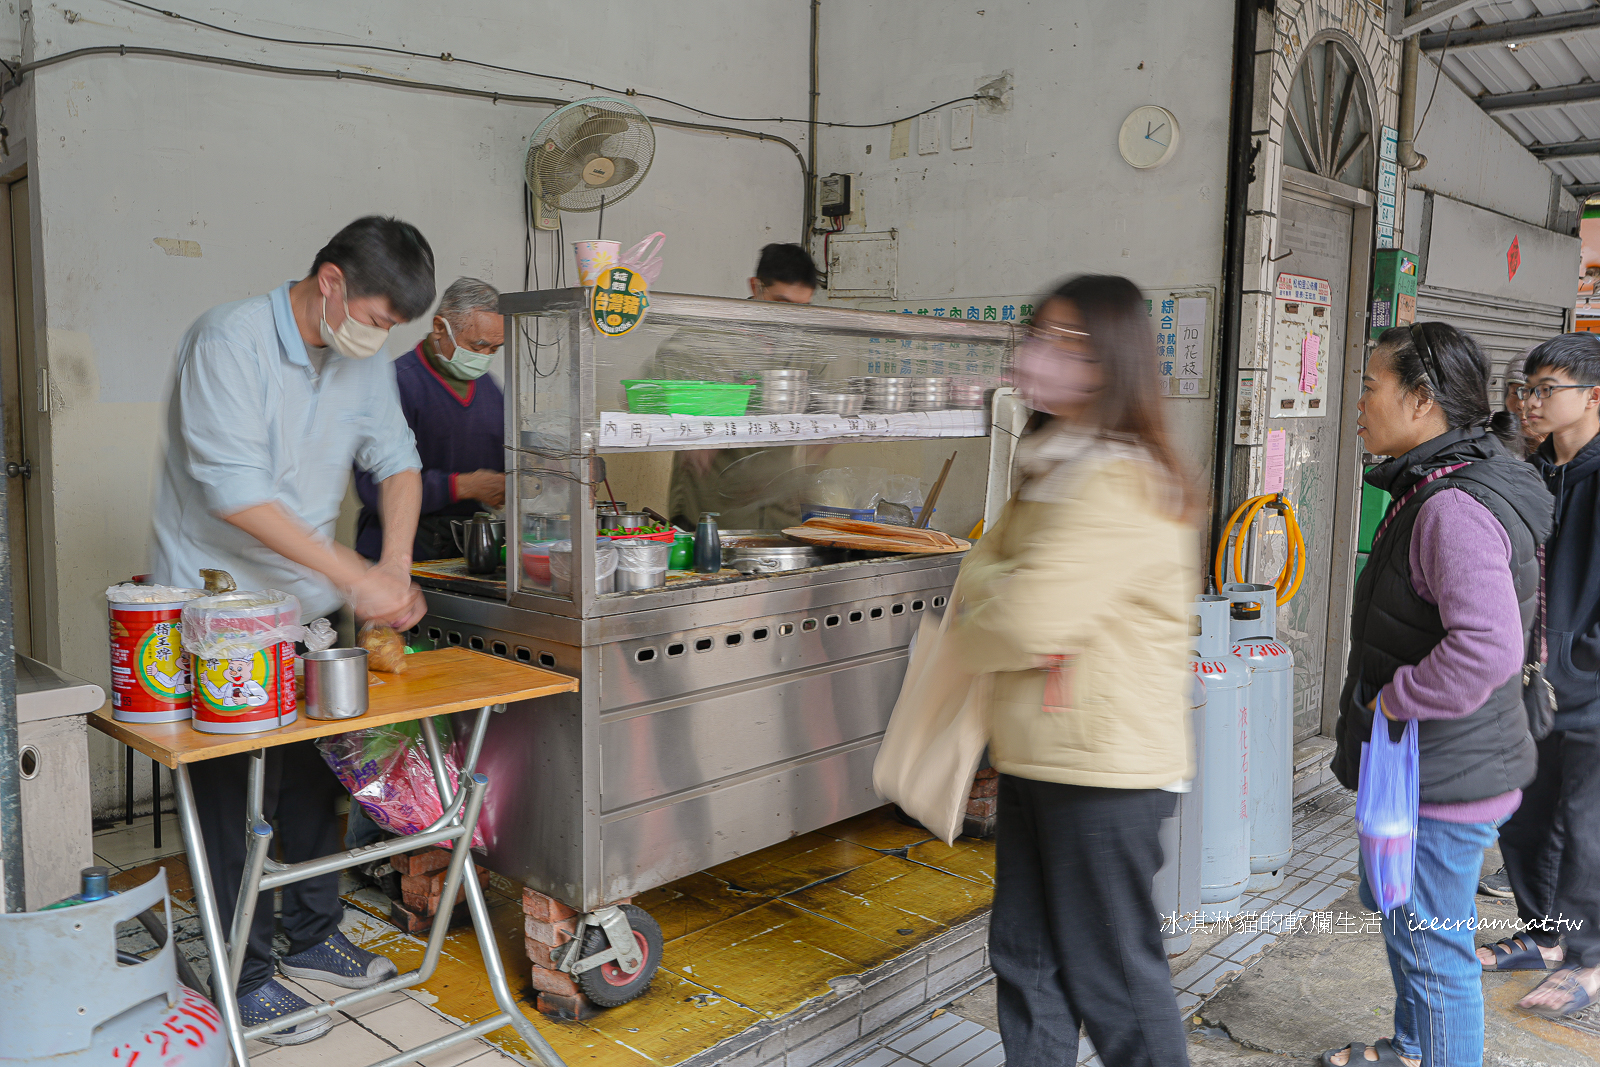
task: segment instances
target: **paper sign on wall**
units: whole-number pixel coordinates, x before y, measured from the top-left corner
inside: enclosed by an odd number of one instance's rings
[[[1313,333],[1304,338],[1301,348],[1300,391],[1304,393],[1311,393],[1315,391],[1319,380],[1317,363],[1320,349],[1320,335]]]
[[[1263,492],[1267,494],[1281,493],[1284,488],[1285,477],[1286,429],[1268,430],[1266,437],[1263,474]]]

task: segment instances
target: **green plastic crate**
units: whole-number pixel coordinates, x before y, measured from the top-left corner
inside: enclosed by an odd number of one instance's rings
[[[753,386],[703,381],[646,380],[624,380],[622,384],[625,390],[628,411],[632,413],[713,416],[738,416],[746,413]]]

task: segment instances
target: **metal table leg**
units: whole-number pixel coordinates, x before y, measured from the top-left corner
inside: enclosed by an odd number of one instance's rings
[[[175,771],[176,797],[182,831],[188,853],[188,860],[205,942],[212,965],[212,996],[223,1019],[229,1045],[237,1065],[245,1067],[248,1063],[235,989],[227,962],[229,958],[199,823],[188,768],[180,763]]]
[[[486,902],[474,870],[466,879],[466,896],[470,915],[478,937],[485,970],[494,996],[505,1017],[504,1025],[509,1024],[547,1067],[563,1067],[563,1061],[520,1009],[508,985]],[[483,788],[487,788],[487,777],[475,772],[475,764],[480,753],[491,712],[505,710],[503,705],[479,709],[477,714],[460,778],[469,779]],[[424,721],[423,737],[442,802],[455,797],[456,790],[450,782],[439,743],[430,718]],[[455,851],[469,851],[476,821],[475,817],[465,836],[454,847]],[[454,892],[441,899],[440,915],[451,910],[445,901],[454,902]]]
[[[423,735],[442,803],[442,815],[433,825],[416,834],[291,865],[277,864],[266,857],[273,832],[263,817],[264,751],[251,752],[246,824],[247,852],[239,899],[235,903],[230,939],[224,940],[218,902],[210,878],[187,768],[180,764],[175,774],[178,808],[208,952],[213,968],[212,988],[239,1067],[247,1066],[246,1041],[342,1010],[369,999],[426,982],[436,971],[453,908],[445,906],[463,886],[499,1014],[392,1057],[370,1067],[407,1067],[424,1058],[510,1025],[547,1067],[566,1066],[520,1010],[506,980],[485,901],[476,876],[467,877],[471,843],[487,789],[487,778],[474,770],[493,707],[479,710],[458,784],[451,783],[431,718],[421,720]],[[236,989],[258,896],[286,885],[447,841],[453,843],[439,908],[434,918],[419,969],[244,1030],[238,1011]]]

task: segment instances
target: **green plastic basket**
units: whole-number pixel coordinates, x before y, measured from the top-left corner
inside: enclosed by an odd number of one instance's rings
[[[632,413],[714,416],[738,416],[746,413],[753,386],[704,381],[642,380],[623,380],[628,411]]]

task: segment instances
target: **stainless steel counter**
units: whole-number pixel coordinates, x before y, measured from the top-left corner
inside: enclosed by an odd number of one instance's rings
[[[880,805],[871,787],[872,762],[903,676],[909,642],[926,612],[944,608],[961,556],[871,559],[726,583],[595,598],[590,617],[559,616],[466,595],[431,592],[421,635],[442,645],[459,644],[579,676],[580,691],[496,718],[479,765],[492,783],[483,818],[490,867],[586,911]]]

